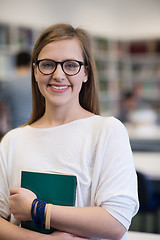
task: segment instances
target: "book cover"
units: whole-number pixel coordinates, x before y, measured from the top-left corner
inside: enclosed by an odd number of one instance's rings
[[[21,187],[26,188],[34,192],[37,196],[37,198],[49,203],[56,205],[67,206],[74,206],[75,204],[76,192],[76,187],[77,181],[76,176],[52,172],[48,172],[28,171],[27,170],[21,172]],[[22,221],[21,224],[22,227],[25,228],[43,233],[49,233],[53,232],[53,228],[50,230],[43,229],[39,228],[34,225],[33,221]]]

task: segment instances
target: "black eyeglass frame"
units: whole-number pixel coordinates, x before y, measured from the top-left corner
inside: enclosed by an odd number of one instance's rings
[[[82,65],[86,66],[88,65],[83,62],[77,60],[69,59],[66,60],[61,62],[52,60],[53,59],[39,59],[41,60],[37,60],[35,63],[36,67],[37,65],[39,70],[43,75],[49,75],[53,74],[56,70],[57,69],[57,65],[60,64],[63,71],[66,75],[71,76],[77,75],[80,71],[82,66],[84,66]],[[69,74],[65,72],[63,66],[65,62],[69,62],[67,61],[73,61],[78,63],[79,65],[79,69],[77,73],[75,74]],[[51,61],[55,63],[55,68],[52,72],[47,74],[42,72],[40,69],[39,64],[39,63],[43,61],[46,60]]]

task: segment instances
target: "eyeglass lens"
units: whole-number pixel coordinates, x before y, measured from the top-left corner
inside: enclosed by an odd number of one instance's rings
[[[81,66],[79,62],[74,60],[68,60],[66,61],[65,61],[61,63],[60,62],[63,71],[65,71],[63,72],[69,75],[73,75],[77,74],[80,70]],[[46,60],[48,59],[44,60],[43,60],[39,62],[39,70],[44,74],[51,74],[56,70],[57,66],[58,63],[52,60]]]

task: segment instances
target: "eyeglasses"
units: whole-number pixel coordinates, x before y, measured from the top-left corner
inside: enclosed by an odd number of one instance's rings
[[[57,69],[57,65],[60,64],[63,71],[66,75],[72,76],[78,74],[80,72],[82,64],[83,65],[85,65],[85,63],[80,61],[74,60],[66,60],[62,62],[57,62],[53,60],[49,59],[40,59],[42,60],[37,60],[35,63],[38,67],[39,70],[42,74],[47,75],[53,74],[56,70]]]

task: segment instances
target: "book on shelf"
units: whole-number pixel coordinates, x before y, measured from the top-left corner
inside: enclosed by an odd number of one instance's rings
[[[54,172],[43,172],[26,170],[21,172],[21,187],[26,188],[30,190],[36,194],[37,198],[51,204],[65,206],[73,206],[75,205],[76,193],[76,189],[77,181],[76,176],[65,174]],[[29,229],[35,231],[43,233],[50,233],[54,231],[53,227],[49,230],[38,228],[38,227],[34,225],[33,221],[22,221],[21,223],[21,227]]]
[[[0,23],[0,46],[4,46],[10,44],[10,36],[9,25]]]
[[[18,30],[17,43],[23,46],[25,46],[32,47],[33,43],[33,30],[30,28],[23,27],[19,27]]]

